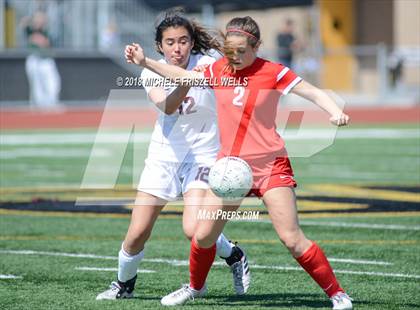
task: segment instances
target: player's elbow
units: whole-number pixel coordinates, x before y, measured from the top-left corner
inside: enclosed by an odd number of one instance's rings
[[[157,103],[156,102],[156,107],[162,112],[167,115],[171,115],[177,111],[177,107],[173,107],[173,106],[167,104],[166,99],[165,101]]]
[[[175,109],[173,108],[166,108],[162,111],[167,115],[171,115],[173,114],[177,111],[176,107]]]

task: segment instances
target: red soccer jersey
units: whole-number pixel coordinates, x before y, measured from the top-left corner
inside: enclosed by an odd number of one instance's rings
[[[285,157],[284,142],[277,132],[275,123],[279,98],[282,94],[286,94],[302,79],[287,67],[257,57],[252,65],[235,73],[227,73],[224,69],[227,63],[227,59],[223,57],[207,68],[204,74],[206,78],[211,79],[217,100],[217,108],[221,145],[220,156],[238,156],[246,160],[251,161],[269,157],[273,160],[278,157]],[[232,86],[224,84],[230,78],[243,84]]]

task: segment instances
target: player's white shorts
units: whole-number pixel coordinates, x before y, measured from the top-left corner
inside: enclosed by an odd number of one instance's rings
[[[169,201],[173,201],[181,198],[184,193],[191,189],[208,189],[208,177],[211,165],[210,163],[181,163],[160,161],[147,158],[145,162],[145,166],[140,179],[140,182],[137,189],[141,191]]]

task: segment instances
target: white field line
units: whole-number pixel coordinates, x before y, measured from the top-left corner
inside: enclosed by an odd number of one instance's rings
[[[84,148],[71,148],[64,149],[31,147],[26,147],[17,149],[0,151],[0,158],[4,159],[8,159],[25,158],[31,157],[52,158],[50,157],[59,158],[85,158],[91,156],[91,150]],[[95,157],[105,158],[112,156],[112,152],[111,152],[105,148],[95,148]]]
[[[368,129],[351,129],[347,128],[339,129],[336,133],[334,128],[330,129],[310,129],[288,130],[285,133],[279,132],[285,140],[320,140],[329,139],[335,136],[336,139],[394,139],[396,138],[401,139],[416,138],[420,137],[420,130],[416,129],[390,129],[386,128]]]
[[[30,255],[39,255],[62,256],[68,257],[87,258],[92,258],[112,260],[117,260],[117,257],[109,256],[104,256],[91,254],[51,252],[42,251],[20,250],[0,250],[0,253],[5,254]],[[412,274],[390,273],[377,272],[361,271],[356,271],[335,269],[334,271],[337,273],[347,274],[375,276],[390,277],[407,278],[420,279],[420,275]],[[284,270],[303,271],[303,269],[299,267],[285,266],[279,266],[257,265],[251,264],[252,268],[257,269],[280,270]],[[145,259],[142,261],[149,262],[166,263],[175,266],[187,266],[189,261],[183,260],[154,259]],[[220,262],[215,262],[215,265],[224,265],[224,263]]]
[[[393,230],[420,231],[420,226],[394,225],[396,224],[384,224],[362,223],[356,223],[334,222],[311,221],[305,220],[299,221],[300,225],[305,226],[320,226],[325,227],[323,226],[335,227],[358,228],[376,229]],[[271,224],[271,220],[259,220],[254,222],[266,223]]]
[[[73,253],[53,252],[39,251],[21,250],[0,250],[0,253],[6,254],[29,255],[35,255],[58,256],[68,257],[83,258],[89,258],[111,260],[116,260],[118,257],[110,256],[105,256],[90,254],[79,254]],[[383,265],[392,265],[392,263],[380,261],[363,260],[349,259],[329,258],[330,261],[341,263],[358,264]],[[186,260],[166,259],[156,258],[152,258],[148,259],[146,258],[141,261],[153,263],[164,263],[169,264],[175,266],[188,266],[189,262]],[[214,265],[224,265],[224,263],[220,262],[215,262]]]
[[[328,260],[332,262],[343,263],[355,264],[370,265],[381,265],[386,266],[393,265],[393,263],[381,261],[360,260],[351,259],[347,259],[333,258],[329,257]]]
[[[358,271],[344,270],[334,269],[334,273],[348,274],[361,275],[380,276],[387,277],[411,278],[416,279],[420,279],[420,275],[405,274],[397,273],[388,273],[378,272]],[[274,266],[254,265],[250,265],[251,270],[252,269],[264,269],[281,270],[290,271],[288,270],[297,271],[303,271],[303,269],[299,267],[285,266]]]
[[[22,277],[21,276],[17,276],[8,274],[7,275],[3,274],[0,274],[0,279],[22,279]]]
[[[396,224],[384,224],[362,223],[357,223],[331,222],[327,222],[307,221],[305,221],[307,220],[299,222],[303,225],[310,226],[324,226],[337,227],[360,228],[378,229],[393,230],[411,230],[418,231],[420,230],[420,226],[394,225]]]
[[[50,134],[43,133],[23,134],[4,134],[0,135],[0,145],[38,145],[42,144],[47,145],[82,144],[105,143],[121,143],[121,141],[125,141],[129,133],[118,132],[116,133],[101,133],[97,135],[96,133],[72,133]],[[416,129],[389,129],[385,128],[369,129],[348,129],[339,130],[335,135],[335,129],[301,129],[296,131],[291,130],[281,133],[285,140],[319,140],[330,139],[335,136],[338,139],[371,139],[375,138],[384,139],[408,139],[420,137],[420,131]],[[134,142],[145,143],[150,141],[151,133],[135,133],[132,138]]]
[[[78,254],[74,253],[56,252],[39,251],[25,250],[0,250],[1,255],[2,254],[6,254],[27,255],[34,255],[55,256],[69,257],[80,258],[88,258],[99,259],[112,260],[116,260],[117,258],[118,257],[110,256],[105,256],[90,254]]]
[[[102,133],[97,135],[94,133],[59,133],[55,134],[35,133],[29,135],[27,134],[4,134],[0,135],[0,145],[66,145],[81,144],[79,145],[98,143],[116,143],[120,144],[124,141],[126,141],[128,136],[130,136],[131,132],[125,133]],[[140,143],[145,143],[150,141],[151,133],[135,133],[132,141]]]
[[[88,271],[110,271],[117,272],[118,270],[118,268],[110,268],[92,267],[75,267],[75,270]],[[154,273],[157,271],[145,269],[139,269],[138,268],[137,273]]]

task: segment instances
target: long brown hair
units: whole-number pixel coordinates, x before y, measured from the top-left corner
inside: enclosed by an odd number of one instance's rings
[[[156,51],[162,55],[160,48],[162,42],[163,32],[170,27],[184,27],[188,32],[194,44],[191,53],[196,54],[200,53],[204,54],[208,53],[212,49],[222,53],[222,33],[214,29],[206,28],[194,20],[190,20],[185,14],[183,10],[179,8],[170,9],[160,14],[155,23],[155,30],[156,28],[155,39]]]
[[[234,51],[227,41],[227,37],[231,35],[235,35],[244,36],[247,38],[247,42],[250,46],[255,47],[261,42],[260,35],[260,30],[258,25],[250,16],[243,17],[236,17],[229,21],[226,27],[226,33],[224,37],[223,53],[230,62],[225,66],[224,71],[229,72],[235,72],[235,69],[232,65],[230,60],[233,55]]]

